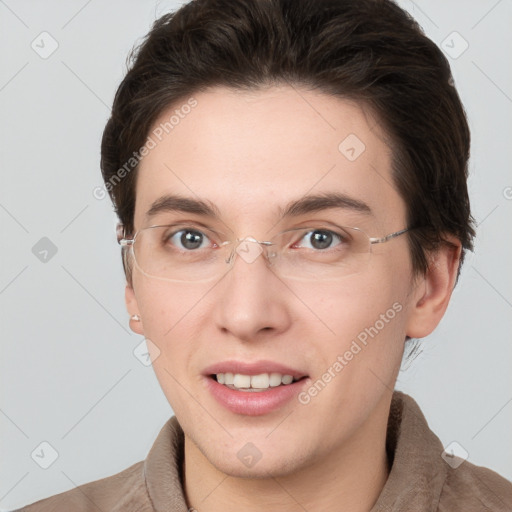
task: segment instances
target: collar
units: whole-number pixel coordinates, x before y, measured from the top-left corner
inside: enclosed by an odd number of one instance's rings
[[[442,458],[443,446],[438,437],[431,431],[425,418],[418,405],[413,398],[399,391],[394,391],[391,404],[387,429],[386,448],[390,462],[392,466],[386,482],[371,512],[408,512],[412,510],[419,510],[427,512],[437,512],[442,489],[447,477],[447,466]]]

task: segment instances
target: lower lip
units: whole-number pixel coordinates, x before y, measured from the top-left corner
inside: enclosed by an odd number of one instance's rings
[[[300,391],[305,385],[309,379],[305,378],[287,385],[281,385],[261,392],[240,391],[234,390],[218,383],[214,378],[206,377],[207,387],[216,400],[233,413],[254,416],[267,414],[278,409],[297,396]]]

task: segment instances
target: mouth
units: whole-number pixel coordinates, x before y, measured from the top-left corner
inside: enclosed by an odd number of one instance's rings
[[[209,367],[203,373],[207,389],[220,405],[236,414],[252,416],[263,415],[278,410],[294,399],[310,380],[308,375],[298,370],[269,361],[261,361],[253,363],[245,363],[237,361],[227,361]]]
[[[288,386],[295,382],[305,379],[307,376],[296,378],[292,375],[275,372],[252,375],[227,372],[208,375],[210,378],[232,390],[247,392],[263,392],[272,388],[276,388],[282,386]]]

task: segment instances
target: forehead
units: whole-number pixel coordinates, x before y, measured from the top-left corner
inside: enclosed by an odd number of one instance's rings
[[[139,165],[137,181],[135,224],[140,227],[152,205],[167,194],[209,201],[226,221],[247,223],[273,222],[290,202],[310,194],[339,193],[369,205],[375,216],[384,217],[391,223],[403,223],[405,207],[393,184],[391,173],[391,149],[386,140],[386,135],[375,116],[361,105],[351,101],[291,86],[280,86],[250,92],[218,87],[193,95],[193,99],[186,98],[170,107],[157,119],[149,133],[155,144]]]

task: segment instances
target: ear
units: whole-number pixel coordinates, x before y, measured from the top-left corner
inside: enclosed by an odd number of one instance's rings
[[[127,310],[130,317],[130,329],[134,332],[138,334],[143,335],[143,327],[142,320],[136,320],[132,319],[132,315],[138,315],[140,318],[140,313],[137,301],[133,287],[129,284],[127,284],[125,290],[125,301]]]
[[[444,243],[434,252],[429,255],[429,267],[425,275],[417,278],[416,285],[413,292],[414,296],[407,325],[406,335],[412,338],[423,338],[430,334],[437,326],[444,315],[447,308],[456,282],[461,253],[461,244],[459,240],[451,235],[443,238],[449,243]]]

